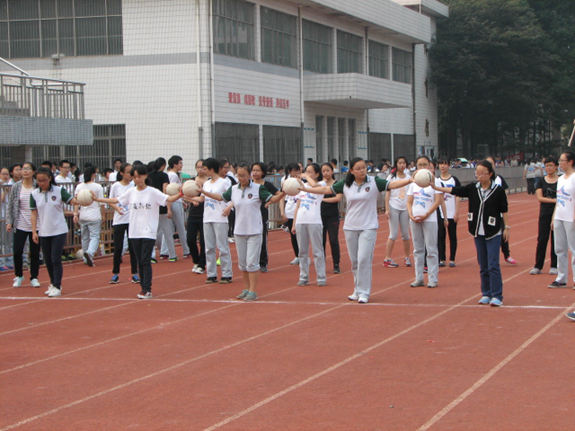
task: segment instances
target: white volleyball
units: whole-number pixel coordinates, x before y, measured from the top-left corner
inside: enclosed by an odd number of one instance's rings
[[[179,185],[176,183],[170,183],[166,188],[166,193],[171,196],[176,195],[179,193]]]
[[[417,171],[416,172],[413,178],[415,182],[418,186],[423,188],[429,186],[434,179],[433,175],[429,170],[425,169],[421,169]]]
[[[91,192],[89,189],[83,189],[77,194],[76,198],[79,204],[83,206],[88,206],[92,204],[93,200]]]
[[[296,178],[289,178],[284,181],[283,188],[282,188],[284,193],[290,196],[294,196],[298,194],[299,193],[299,189],[301,186],[299,182]]]
[[[187,197],[193,197],[198,196],[200,192],[200,188],[197,183],[193,180],[188,180],[183,184],[182,189],[183,194]]]

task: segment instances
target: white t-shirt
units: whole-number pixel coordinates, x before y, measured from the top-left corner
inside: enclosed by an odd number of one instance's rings
[[[386,191],[388,185],[387,181],[377,177],[367,176],[365,182],[361,184],[354,182],[349,188],[345,184],[345,180],[339,181],[331,186],[333,193],[343,193],[346,199],[346,215],[343,230],[357,231],[371,229],[377,229],[379,226],[377,208],[377,204],[378,196],[380,192]]]
[[[131,188],[126,192],[117,198],[119,202],[122,206],[129,205],[129,230],[128,234],[129,238],[156,239],[158,225],[159,223],[159,206],[166,206],[168,196],[153,187],[149,186],[140,192],[136,187]]]
[[[57,184],[73,183],[72,182],[72,180],[70,178],[66,177],[62,177],[61,175],[57,175],[54,179]]]
[[[555,214],[554,219],[569,222],[573,222],[574,218],[575,202],[574,198],[575,196],[575,174],[571,174],[569,178],[565,178],[565,175],[560,176],[557,183],[557,194],[556,192],[557,202],[555,208]]]
[[[321,211],[321,204],[324,196],[320,194],[314,194],[302,191],[298,194],[299,204],[296,221],[296,225],[301,224],[322,224]],[[321,187],[327,185],[323,180],[318,183]],[[311,188],[310,184],[304,183],[304,187]]]
[[[222,213],[228,205],[223,201],[219,201],[211,198],[205,195],[203,221],[205,223],[228,223],[228,218],[223,216]],[[211,180],[204,182],[203,189],[208,192],[221,195],[229,189],[228,185],[230,181],[223,178],[218,178],[213,184]]]
[[[414,216],[424,216],[429,212],[435,201],[435,194],[440,194],[443,192],[436,191],[430,186],[423,188],[419,187],[415,182],[410,185],[408,192],[408,196],[413,196],[412,215]],[[436,211],[433,211],[423,222],[437,222],[437,218]],[[435,185],[441,187],[439,180],[435,177]]]
[[[110,190],[110,198],[117,198],[135,186],[132,180],[126,185],[122,185],[121,182],[115,182],[112,186]],[[129,224],[129,207],[130,206],[126,205],[121,206],[123,213],[122,215],[116,211],[114,213],[112,226],[124,224]]]
[[[178,174],[172,171],[168,171],[168,176],[170,184],[171,183],[175,183],[179,185],[183,185],[182,184],[181,178],[178,175]]]
[[[105,204],[94,201],[88,206],[80,206],[79,215],[79,220],[84,222],[88,222],[97,221],[101,220],[101,213],[100,206]],[[75,196],[77,197],[80,191],[86,189],[93,191],[95,195],[99,198],[104,198],[102,186],[94,182],[91,183],[81,183],[77,185],[75,192]]]
[[[116,171],[112,171],[114,172],[110,173],[108,180],[110,182],[116,182],[117,180],[117,173]]]
[[[407,192],[410,185],[406,185],[406,186],[396,189],[389,190],[390,194],[389,202],[390,206],[397,210],[406,210],[407,206]],[[392,182],[410,178],[411,176],[407,169],[404,172],[406,176],[405,178],[394,177],[393,178],[391,174],[387,177],[387,181],[391,183]]]
[[[449,193],[444,193],[444,198],[447,214],[447,219],[454,219],[456,207],[456,196],[452,195]],[[445,180],[440,177],[436,179],[436,184],[439,180],[439,185],[442,187],[453,187],[460,186],[459,181],[455,177],[451,176],[449,179]],[[446,218],[445,217],[442,209],[440,205],[440,211],[442,218]]]

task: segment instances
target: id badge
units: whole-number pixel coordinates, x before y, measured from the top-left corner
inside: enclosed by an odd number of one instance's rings
[[[488,219],[488,225],[490,226],[494,226],[496,225],[496,221],[495,217],[490,216]]]
[[[471,213],[468,213],[468,219],[466,220],[470,221],[473,221],[473,213],[469,212]]]

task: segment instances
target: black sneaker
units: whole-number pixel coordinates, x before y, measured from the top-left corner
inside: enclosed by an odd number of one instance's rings
[[[84,255],[84,257],[86,260],[87,265],[90,267],[94,266],[93,259],[91,255],[87,252],[85,252]]]
[[[268,272],[267,266],[265,265],[260,265],[260,270],[263,274],[264,273]]]
[[[232,283],[232,278],[230,277],[222,277],[219,282],[221,284],[227,284]]]
[[[575,312],[569,312],[571,313],[567,313],[566,316],[567,317],[570,319],[575,321]]]
[[[153,258],[151,258],[150,261],[152,264],[156,264],[157,263],[157,259]]]
[[[217,277],[210,277],[206,279],[206,284],[211,284],[216,283],[218,282]]]
[[[340,267],[337,263],[336,265],[335,263],[333,273],[336,274],[340,274],[341,272]]]
[[[556,281],[555,281],[548,285],[548,288],[564,288],[566,287],[566,283],[560,283]]]

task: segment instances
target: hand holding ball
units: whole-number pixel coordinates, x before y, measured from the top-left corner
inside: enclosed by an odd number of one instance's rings
[[[434,177],[433,175],[429,170],[425,169],[421,169],[415,172],[414,177],[413,177],[416,184],[420,187],[424,188],[428,186],[434,181]]]
[[[173,196],[179,194],[179,185],[176,183],[170,183],[166,188],[166,192],[169,196]]]
[[[195,197],[199,195],[200,193],[200,188],[196,181],[192,180],[188,180],[183,184],[182,189],[183,194],[187,197]]]
[[[77,194],[76,198],[78,202],[81,206],[88,206],[92,204],[93,200],[91,192],[89,189],[83,189]]]
[[[294,196],[298,194],[299,192],[299,188],[301,187],[299,181],[295,178],[289,178],[284,181],[284,183],[282,189],[284,193],[290,196]]]

